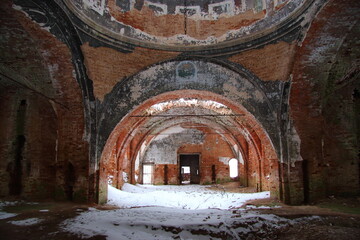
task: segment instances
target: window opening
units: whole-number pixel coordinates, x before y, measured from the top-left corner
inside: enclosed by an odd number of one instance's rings
[[[143,184],[153,184],[153,164],[144,164],[143,167]]]
[[[238,177],[238,160],[233,158],[234,159],[229,160],[229,173],[231,178],[235,178]]]
[[[181,179],[182,179],[181,183],[184,184],[190,184],[190,166],[182,166],[181,169],[181,176],[182,174]]]

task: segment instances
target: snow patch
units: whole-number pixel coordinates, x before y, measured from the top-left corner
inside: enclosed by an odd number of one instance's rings
[[[17,215],[18,214],[4,212],[0,211],[0,220],[3,219],[5,219],[13,217]]]
[[[15,221],[8,221],[8,223],[10,223],[14,225],[21,226],[29,226],[37,224],[43,221],[43,219],[35,218],[30,218],[28,219],[21,220]]]
[[[8,201],[2,201],[4,202],[0,202],[0,220],[9,218],[19,215],[14,213],[9,213],[2,211],[3,209],[3,207],[10,206],[14,206],[22,204],[25,204],[34,205],[39,203],[33,202],[15,201],[12,202]]]
[[[108,203],[114,205],[124,208],[151,206],[169,207],[171,208],[196,210],[197,209],[209,209],[213,208],[222,209],[229,209],[238,208],[244,204],[248,200],[268,198],[270,197],[270,192],[248,193],[229,193],[210,190],[205,186],[194,185],[184,186],[172,186],[134,185],[125,183],[122,188],[122,191],[111,186],[108,186]]]
[[[190,210],[156,207],[149,207],[145,208],[121,209],[105,211],[95,210],[82,213],[74,219],[68,219],[61,224],[62,229],[78,235],[84,238],[88,238],[98,235],[105,235],[107,240],[138,239],[219,239],[214,236],[223,236],[222,239],[248,239],[249,234],[257,236],[253,238],[259,239],[261,235],[263,240],[271,231],[278,231],[294,224],[304,224],[304,222],[322,220],[318,217],[310,218],[300,218],[293,220],[284,218],[271,214],[262,214],[253,211],[251,212],[215,209],[197,210]]]

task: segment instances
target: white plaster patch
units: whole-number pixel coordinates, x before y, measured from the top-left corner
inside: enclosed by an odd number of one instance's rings
[[[244,136],[247,141],[250,141],[250,135],[248,131],[246,130],[248,129],[242,129],[244,128],[240,129],[239,130],[243,136]]]
[[[143,2],[146,3],[143,5],[150,7],[148,8],[154,7],[162,10],[160,11],[153,11],[156,13],[154,14],[158,16],[162,15],[166,15],[168,12],[168,8],[166,4],[156,3],[151,2],[147,1]]]
[[[225,164],[225,165],[229,165],[229,160],[232,158],[228,157],[219,157],[219,161]]]
[[[83,4],[90,9],[102,15],[104,14],[105,6],[105,0],[83,0]]]
[[[227,0],[229,1],[225,1],[217,3],[210,4],[208,5],[209,9],[209,14],[212,15],[213,18],[217,18],[218,14],[219,15],[216,11],[216,9],[221,9],[222,13],[222,14],[226,14],[230,16],[234,15],[235,9],[234,7],[235,5],[233,0]]]
[[[145,163],[166,164],[177,164],[177,152],[180,147],[185,144],[203,144],[204,138],[204,133],[199,130],[193,129],[184,129],[180,127],[173,127],[165,131],[161,132],[160,139],[155,139],[151,142],[144,155],[140,160]]]
[[[263,94],[258,90],[254,90],[256,91],[253,93],[256,99],[262,103],[265,101]]]
[[[210,100],[188,99],[181,98],[177,100],[168,101],[155,104],[146,110],[146,114],[150,115],[157,114],[161,112],[165,111],[174,107],[203,107],[203,108],[212,110],[220,114],[224,115],[228,115],[232,114],[232,113],[231,109],[224,105],[218,102]]]
[[[126,172],[122,172],[123,181],[126,182],[130,181],[129,180],[128,174]]]
[[[244,161],[243,158],[241,154],[239,154],[239,163],[243,165],[244,165]]]
[[[327,58],[329,53],[328,52],[337,47],[336,45],[339,41],[339,39],[328,35],[323,35],[317,39],[318,45],[317,47],[313,48],[312,49],[311,55],[309,57],[309,63],[313,63],[314,65],[320,63],[324,62]]]
[[[136,84],[137,85],[132,86],[130,90],[131,94],[131,98],[133,99],[137,99],[141,96],[143,88],[140,85]]]
[[[108,184],[111,185],[112,185],[114,176],[110,175],[109,177],[108,175]]]
[[[140,158],[139,155],[140,157],[140,152],[138,152],[135,162],[135,171],[138,171],[139,169],[140,162]]]
[[[167,138],[169,135],[184,132],[182,131],[186,131],[186,129],[185,129],[180,126],[175,126],[170,128],[169,128],[165,130],[155,137],[154,141],[158,141],[162,139]]]
[[[157,78],[157,74],[161,72],[168,71],[166,70],[171,71],[174,67],[175,63],[173,62],[167,62],[169,63],[165,63],[160,66],[157,66],[159,65],[150,68],[144,71],[141,71],[138,76],[139,79],[153,79]]]
[[[198,16],[196,17],[203,16],[201,12],[201,10],[200,6],[176,6],[175,10],[175,14],[179,14],[183,15],[184,14],[184,10],[186,9],[192,11],[194,11],[194,14],[187,17],[191,17]]]
[[[295,128],[296,127],[290,126],[290,131],[291,143],[290,141],[291,147],[290,146],[291,155],[290,153],[291,161],[291,166],[294,167],[295,167],[295,162],[300,161],[304,160],[303,159],[301,155],[301,140]]]

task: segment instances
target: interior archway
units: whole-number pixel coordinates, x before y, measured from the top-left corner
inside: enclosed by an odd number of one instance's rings
[[[205,184],[213,181],[213,166],[215,166],[216,176],[215,181],[226,181],[225,175],[229,178],[228,162],[231,158],[244,159],[239,165],[239,171],[241,176],[239,180],[242,185],[256,188],[258,191],[269,190],[276,195],[278,191],[278,159],[272,143],[263,127],[244,107],[220,95],[206,91],[184,90],[179,90],[158,95],[142,103],[122,119],[113,130],[105,146],[100,163],[100,199],[105,201],[107,184],[109,183],[119,188],[126,182],[133,183],[141,182],[140,173],[145,154],[151,145],[161,143],[164,138],[163,133],[169,142],[172,137],[181,137],[181,133],[197,133],[203,137],[192,142],[190,138],[183,137],[172,150],[170,156],[176,156],[166,163],[146,161],[144,162],[154,164],[155,179],[162,179],[157,184],[180,184],[178,177],[180,169],[178,154],[185,154],[196,153],[202,156],[200,163],[200,184]],[[168,175],[165,183],[165,167]]]

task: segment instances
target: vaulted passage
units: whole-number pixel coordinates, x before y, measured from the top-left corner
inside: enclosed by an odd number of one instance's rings
[[[118,123],[107,142],[100,162],[102,171],[100,180],[105,188],[107,182],[119,188],[125,183],[178,184],[202,184],[223,183],[234,181],[245,187],[250,187],[258,191],[270,190],[276,197],[279,191],[278,159],[273,146],[266,132],[252,115],[243,107],[217,94],[204,91],[180,90],[161,94],[146,101],[137,107]],[[230,176],[229,161],[236,159],[238,175],[234,177]]]

